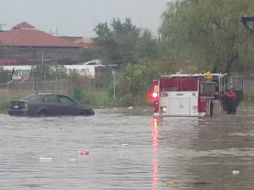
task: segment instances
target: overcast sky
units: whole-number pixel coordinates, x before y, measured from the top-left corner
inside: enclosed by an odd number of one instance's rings
[[[25,21],[31,24],[37,28],[46,32],[51,32],[55,33],[57,31],[58,35],[68,35],[77,36],[94,37],[95,35],[93,30],[98,23],[104,22],[111,23],[113,18],[120,18],[123,22],[126,17],[131,18],[133,24],[139,27],[148,28],[155,34],[156,34],[161,23],[161,15],[166,8],[166,3],[172,0],[0,0],[0,24],[7,24],[2,26],[3,29],[9,29],[20,22]]]

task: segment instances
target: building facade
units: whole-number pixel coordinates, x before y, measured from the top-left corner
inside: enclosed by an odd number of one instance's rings
[[[74,64],[82,48],[84,48],[84,44],[78,43],[65,37],[60,37],[52,35],[37,29],[33,26],[26,22],[22,22],[11,29],[11,30],[0,32],[0,63],[4,64],[3,63],[7,60],[12,60],[11,62],[16,62],[16,64],[39,64],[43,63],[54,64]],[[8,61],[6,62],[8,65]]]

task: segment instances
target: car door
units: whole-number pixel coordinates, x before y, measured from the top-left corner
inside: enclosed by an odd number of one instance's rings
[[[60,102],[57,95],[51,94],[53,95],[49,95],[45,96],[44,100],[45,104],[45,108],[48,115],[64,115],[64,107]]]
[[[59,98],[60,104],[64,107],[63,112],[64,110],[64,115],[79,115],[81,111],[78,105],[75,101],[70,98],[66,96],[60,95],[58,95],[58,100]]]

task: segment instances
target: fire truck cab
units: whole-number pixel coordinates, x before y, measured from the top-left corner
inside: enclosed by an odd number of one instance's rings
[[[216,73],[208,73],[202,74],[182,74],[166,75],[162,75],[159,80],[153,80],[153,88],[150,92],[150,99],[153,106],[153,112],[154,116],[173,116],[177,117],[184,116],[182,117],[203,116],[211,116],[216,113],[220,113],[223,108],[223,101],[224,93],[226,89],[226,82],[225,80],[226,74]]]

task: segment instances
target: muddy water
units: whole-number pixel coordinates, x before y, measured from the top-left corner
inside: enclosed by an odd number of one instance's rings
[[[254,189],[254,117],[252,108],[242,108],[237,115],[222,115],[211,118],[176,118],[154,119],[150,116],[149,111],[136,113],[132,111],[120,110],[96,110],[96,115],[91,117],[56,117],[40,118],[10,117],[6,115],[0,115],[0,178],[1,190],[19,189],[60,190],[70,189],[81,190],[99,189],[128,190],[146,190],[191,189],[195,190],[204,189],[212,190],[216,189],[243,190]]]

